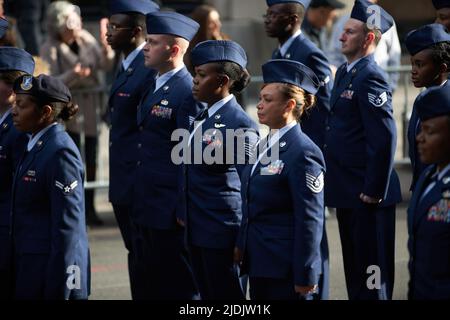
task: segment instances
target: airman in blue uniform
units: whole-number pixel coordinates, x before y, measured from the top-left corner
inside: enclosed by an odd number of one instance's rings
[[[410,277],[408,299],[429,299],[450,300],[450,294],[450,90],[445,87],[434,86],[428,89],[420,94],[416,101],[417,113],[421,122],[421,132],[417,135],[418,151],[422,162],[429,165],[421,175],[414,190],[408,211],[408,247],[410,255],[409,265]]]
[[[411,61],[412,67],[411,76],[414,86],[418,88],[444,85],[450,89],[450,82],[448,81],[450,62],[450,35],[442,24],[429,24],[412,31],[407,36],[405,40],[405,44],[411,56]],[[411,188],[412,191],[420,175],[427,166],[421,162],[417,149],[416,137],[420,130],[420,122],[414,102],[408,128],[408,136],[409,156],[411,161],[413,173]]]
[[[18,161],[24,149],[27,138],[26,134],[18,132],[13,125],[11,112],[14,101],[13,86],[16,79],[25,74],[33,74],[35,64],[31,55],[21,49],[10,47],[0,47],[0,157],[0,289],[0,299],[7,299],[12,298],[12,280],[13,276],[12,271],[11,248],[11,197],[14,171]]]
[[[303,113],[314,104],[315,96],[320,86],[320,82],[312,70],[299,62],[284,59],[271,60],[262,66],[264,82],[264,86],[260,94],[260,101],[257,106],[260,123],[268,125],[271,133],[269,138],[263,139],[260,144],[267,145],[262,151],[255,163],[247,166],[242,179],[242,204],[243,216],[235,253],[236,262],[241,262],[242,271],[249,274],[250,297],[257,300],[306,299],[318,298],[318,285],[322,271],[321,244],[324,228],[324,183],[325,163],[321,151],[301,129],[297,122]]]
[[[265,17],[265,22],[266,32],[269,36],[278,38],[279,44],[279,48],[273,52],[272,58],[277,59],[283,58],[293,60],[301,63],[311,68],[319,79],[320,83],[320,87],[316,95],[316,103],[314,107],[304,113],[300,122],[303,132],[310,137],[317,146],[322,149],[324,144],[326,128],[326,121],[330,107],[330,103],[331,91],[333,86],[332,73],[329,62],[322,51],[309,39],[303,34],[300,28],[311,0],[266,0],[267,4],[269,8]],[[321,246],[322,247],[323,271],[320,282],[320,287],[321,299],[328,299],[329,282],[328,245],[326,231],[324,228],[324,234]]]
[[[90,291],[90,273],[88,241],[85,222],[83,182],[84,174],[83,164],[78,150],[73,141],[57,121],[70,119],[79,108],[71,102],[71,95],[68,89],[59,79],[43,75],[35,77],[25,75],[17,79],[14,85],[16,100],[12,113],[14,125],[18,130],[32,134],[15,173],[12,197],[12,229],[15,282],[14,297],[18,299],[87,299]]]
[[[233,93],[241,92],[248,84],[250,77],[246,69],[247,57],[243,48],[234,41],[217,40],[200,42],[191,52],[191,60],[195,70],[194,85],[192,91],[196,100],[207,105],[206,109],[199,114],[192,125],[188,143],[188,158],[183,167],[183,192],[186,211],[184,217],[180,217],[186,225],[186,237],[194,274],[202,300],[233,299],[244,299],[244,294],[239,279],[238,269],[233,260],[233,253],[241,217],[241,185],[240,178],[246,163],[251,159],[253,147],[258,139],[257,126],[239,105]]]
[[[301,121],[302,131],[306,133],[321,149],[324,143],[325,129],[325,124],[328,113],[330,109],[330,98],[333,85],[332,74],[328,61],[323,52],[310,40],[302,33],[300,28],[307,9],[311,1],[307,0],[266,0],[268,9],[264,20],[267,36],[277,38],[279,42],[279,48],[273,52],[272,59],[287,59],[297,61],[307,66],[312,69],[319,79],[321,85],[319,90],[316,95],[317,99],[316,106],[303,115]]]
[[[395,204],[401,201],[401,196],[399,180],[393,168],[396,145],[396,127],[393,115],[391,90],[386,75],[376,63],[373,56],[377,41],[381,38],[381,34],[389,29],[393,23],[392,17],[379,6],[374,10],[367,9],[374,4],[366,0],[356,0],[349,19],[341,36],[342,50],[348,61],[338,69],[331,97],[331,109],[328,120],[325,143],[323,151],[327,167],[325,178],[325,205],[336,208],[342,247],[344,268],[349,299],[392,299],[394,277],[395,221]],[[375,279],[371,285],[367,285],[370,276]],[[375,276],[371,270],[377,270]]]
[[[174,12],[155,12],[146,15],[147,29],[147,41],[144,47],[145,66],[153,68],[158,72],[155,82],[151,83],[139,104],[137,112],[138,138],[133,147],[137,157],[134,193],[133,218],[137,223],[143,242],[143,254],[148,275],[146,299],[191,299],[196,296],[197,291],[183,241],[183,228],[176,223],[177,202],[179,198],[181,167],[176,165],[171,156],[172,150],[177,143],[171,139],[173,131],[177,129],[188,129],[189,117],[193,118],[199,111],[192,97],[192,77],[183,63],[183,57],[190,42],[200,26],[190,18]]]
[[[131,220],[137,157],[136,148],[139,133],[139,129],[136,120],[137,115],[136,111],[140,101],[149,85],[154,81],[155,71],[144,66],[144,56],[142,50],[145,44],[145,34],[146,30],[145,15],[151,12],[158,11],[159,7],[152,1],[148,0],[140,1],[116,0],[110,2],[110,17],[106,35],[107,41],[112,48],[123,53],[123,58],[118,73],[110,91],[109,104],[110,136],[109,141],[109,165],[110,175],[109,198],[128,253],[128,267],[132,297],[136,300],[145,296],[145,286],[143,282],[145,271],[143,266],[135,248],[140,246],[139,238]]]

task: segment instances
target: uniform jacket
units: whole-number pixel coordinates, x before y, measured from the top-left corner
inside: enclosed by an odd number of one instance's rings
[[[144,57],[141,51],[130,65],[128,69],[118,74],[111,88],[108,107],[110,123],[109,145],[110,175],[109,200],[114,204],[123,205],[132,205],[133,189],[137,159],[136,147],[140,129],[141,131],[143,126],[139,127],[136,122],[137,114],[136,110],[144,94],[154,81],[155,71],[144,66]]]
[[[308,113],[303,115],[301,121],[302,129],[321,149],[324,143],[324,136],[326,121],[330,107],[330,98],[333,85],[331,70],[327,59],[321,50],[310,40],[305,35],[300,34],[292,43],[283,58],[297,61],[304,64],[312,69],[322,83],[322,85],[316,95],[317,99],[316,105]],[[282,58],[274,53],[272,58]]]
[[[415,299],[450,299],[450,172],[447,172],[442,179],[438,180],[433,188],[421,199],[422,195],[428,184],[429,179],[436,170],[436,166],[433,165],[426,168],[420,177],[412,196],[408,210],[408,230],[409,236],[408,243],[408,247],[410,255],[409,266],[410,275],[409,292],[409,297]]]
[[[17,131],[13,125],[12,116],[11,113],[0,126],[0,271],[10,263],[9,253],[11,213],[11,201],[13,180],[14,170],[25,147],[25,140],[28,140],[25,134],[22,134]]]
[[[83,165],[79,152],[72,140],[60,125],[55,125],[50,128],[27,154],[21,160],[14,178],[12,207],[14,250],[16,277],[16,296],[37,299],[86,299],[89,293],[90,279],[88,242],[85,223],[83,179]],[[79,270],[79,280],[77,288],[71,288],[67,284],[75,269]]]
[[[207,118],[194,135],[190,150],[192,164],[184,165],[183,169],[184,177],[184,192],[186,207],[186,216],[188,242],[196,246],[221,249],[233,247],[235,243],[238,229],[241,221],[241,185],[240,176],[244,167],[251,155],[249,152],[257,142],[257,126],[243,110],[234,97],[223,106],[213,115]],[[208,164],[203,158],[196,165],[195,154],[199,156],[201,150],[203,155],[210,154],[205,149],[210,150],[214,147],[215,152],[223,151],[222,163],[214,163]],[[226,129],[241,129],[246,132],[245,139],[234,139],[234,142],[227,138]],[[226,161],[226,150],[229,150],[229,158],[234,161]],[[235,147],[228,147],[233,143]],[[240,149],[240,153],[235,151]]]
[[[342,208],[357,208],[364,205],[359,196],[361,192],[372,197],[384,199],[379,206],[388,206],[401,201],[401,196],[399,180],[393,168],[396,145],[396,128],[393,113],[391,92],[384,73],[376,64],[371,54],[358,62],[350,72],[346,73],[346,65],[341,66],[338,70],[331,98],[331,109],[328,119],[323,152],[327,166],[327,173],[325,177],[325,202],[327,206]]]
[[[192,85],[192,77],[184,67],[175,74],[161,87],[153,93],[154,87],[151,87],[141,102],[137,113],[137,123],[139,131],[136,143],[130,147],[137,156],[134,193],[133,216],[139,224],[156,229],[168,229],[176,227],[176,218],[177,202],[179,198],[179,185],[181,177],[181,166],[177,166],[172,160],[172,149],[179,143],[171,140],[172,132],[178,128],[187,130],[189,126],[189,116],[192,120],[199,110],[193,99],[191,91]]]
[[[253,277],[274,278],[293,278],[296,285],[308,285],[317,284],[322,271],[320,249],[320,243],[322,239],[324,223],[324,210],[323,191],[325,166],[322,152],[301,130],[299,126],[295,126],[285,133],[279,141],[279,154],[278,161],[273,161],[269,164],[258,163],[251,175],[252,165],[247,166],[243,174],[242,193],[242,203],[243,217],[237,244],[243,253],[242,271]]]

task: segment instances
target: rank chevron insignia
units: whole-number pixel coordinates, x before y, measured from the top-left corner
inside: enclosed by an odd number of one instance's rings
[[[384,105],[387,101],[388,100],[386,92],[383,92],[378,96],[374,94],[368,93],[368,99],[370,103],[376,107],[380,107]]]
[[[324,176],[322,171],[317,177],[308,173],[306,173],[306,184],[309,189],[314,193],[319,193],[323,190],[324,184]]]
[[[74,190],[78,185],[78,181],[76,181],[76,180],[69,185],[65,185],[60,182],[56,180],[55,181],[55,186],[61,189],[63,192],[67,194]]]

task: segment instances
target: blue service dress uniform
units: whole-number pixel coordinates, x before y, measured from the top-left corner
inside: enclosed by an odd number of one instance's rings
[[[137,298],[144,296],[143,275],[146,272],[140,264],[135,248],[141,245],[131,220],[137,158],[136,147],[139,134],[139,130],[136,121],[137,114],[136,110],[146,90],[154,81],[155,71],[144,66],[144,56],[141,50],[129,67],[118,74],[111,88],[109,102],[110,133],[109,140],[109,168],[110,174],[109,199],[112,204],[115,216],[123,238],[125,246],[128,251],[128,267],[132,297]]]
[[[450,300],[450,165],[443,169],[441,174],[436,174],[436,165],[430,165],[421,175],[412,196],[408,210],[408,247],[410,255],[409,266],[410,277],[408,297],[412,299],[429,299]],[[432,188],[427,190],[428,185]]]
[[[27,136],[17,131],[13,125],[11,112],[9,109],[8,113],[2,122],[0,122],[0,289],[0,299],[5,299],[12,298],[12,277],[13,279],[11,253],[12,255],[11,228],[11,202],[13,179],[14,171],[26,144]]]
[[[146,297],[154,299],[191,299],[197,292],[184,244],[184,231],[176,222],[180,187],[181,167],[176,165],[171,157],[173,149],[178,143],[171,140],[172,133],[177,129],[189,129],[189,118],[193,119],[200,110],[195,103],[191,93],[192,83],[192,77],[185,66],[169,78],[161,87],[154,92],[155,87],[151,86],[140,103],[137,115],[137,123],[139,130],[137,141],[132,146],[137,157],[134,193],[133,198],[133,219],[137,224],[144,241],[144,253],[149,280],[147,290]]]
[[[327,119],[330,108],[330,103],[331,91],[333,87],[332,74],[328,60],[320,49],[310,40],[304,34],[300,34],[294,40],[288,49],[285,55],[281,56],[280,50],[275,50],[272,56],[275,59],[282,58],[297,61],[312,69],[321,82],[321,86],[316,95],[317,101],[315,106],[303,114],[301,120],[302,131],[310,137],[314,143],[322,149],[324,145]],[[328,299],[329,285],[329,253],[326,229],[324,229],[323,239],[321,243],[322,258],[323,264],[323,273],[320,280],[321,294],[321,299],[325,300]]]
[[[421,162],[417,148],[416,136],[420,133],[420,129],[421,124],[416,108],[416,102],[415,100],[413,107],[411,115],[409,122],[407,135],[408,141],[408,149],[409,157],[411,162],[413,173],[412,181],[411,185],[410,190],[413,191],[416,183],[421,174],[427,166]],[[443,86],[447,87],[450,91],[450,81],[447,80]]]
[[[15,298],[22,299],[87,299],[90,292],[90,268],[88,242],[85,223],[83,183],[84,173],[83,164],[78,149],[60,124],[52,124],[30,151],[24,154],[18,166],[14,179],[12,202],[12,232],[14,244]]]
[[[331,99],[331,109],[327,123],[325,143],[323,151],[327,167],[325,178],[325,205],[337,208],[348,294],[350,299],[390,299],[392,295],[394,276],[395,207],[401,200],[401,195],[398,177],[393,168],[396,145],[396,129],[391,100],[391,92],[386,75],[377,65],[372,55],[362,58],[348,73],[346,63],[338,69]],[[365,284],[369,275],[365,272],[370,265],[378,265],[381,269],[382,286],[380,290],[369,290]],[[365,204],[359,199],[360,193],[383,200],[377,205]]]
[[[319,279],[322,272],[322,263],[320,246],[324,228],[324,215],[323,184],[325,165],[321,151],[301,129],[299,125],[295,125],[279,139],[279,158],[267,164],[259,162],[252,173],[253,164],[246,167],[242,180],[242,188],[243,216],[237,244],[243,255],[241,271],[248,274],[250,279],[250,293],[251,299],[261,300],[298,299],[299,295],[294,292],[294,285],[305,286],[319,283]]]
[[[303,34],[299,34],[294,40],[283,57],[279,50],[275,50],[272,56],[273,59],[287,59],[297,61],[311,68],[317,76],[321,82],[321,87],[316,95],[317,101],[314,107],[302,116],[301,125],[303,132],[308,135],[321,149],[324,145],[326,120],[330,109],[330,103],[331,91],[333,87],[332,75],[329,62],[322,51],[310,40]]]
[[[183,164],[183,200],[186,210],[181,217],[186,223],[186,237],[194,274],[202,299],[206,300],[227,299],[243,299],[244,297],[238,275],[238,269],[233,262],[233,252],[242,215],[241,186],[240,176],[244,167],[251,157],[250,151],[257,142],[257,125],[243,110],[234,96],[213,114],[209,115],[207,109],[199,115],[191,128],[191,134],[196,127],[189,149],[191,164]],[[220,160],[208,164],[204,159],[205,154],[218,155],[221,151]],[[241,130],[236,136],[230,140],[226,133],[227,130]],[[196,124],[201,120],[205,120],[197,129]],[[198,155],[203,155],[199,160]]]

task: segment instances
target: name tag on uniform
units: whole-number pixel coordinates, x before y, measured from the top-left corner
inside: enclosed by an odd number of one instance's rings
[[[352,100],[354,93],[354,91],[350,90],[345,90],[341,93],[340,97],[343,98],[350,100]]]
[[[167,107],[163,107],[159,105],[154,105],[156,106],[153,106],[151,111],[151,115],[162,118],[167,119],[171,119],[172,109]]]
[[[122,97],[130,97],[131,95],[132,94],[121,92],[117,93],[117,96]]]
[[[437,222],[450,223],[450,199],[446,198],[448,199],[442,199],[437,203],[430,208],[427,215],[427,220]]]
[[[284,167],[284,162],[281,160],[276,160],[269,165],[260,169],[260,174],[263,175],[272,175],[281,174],[282,171]]]

